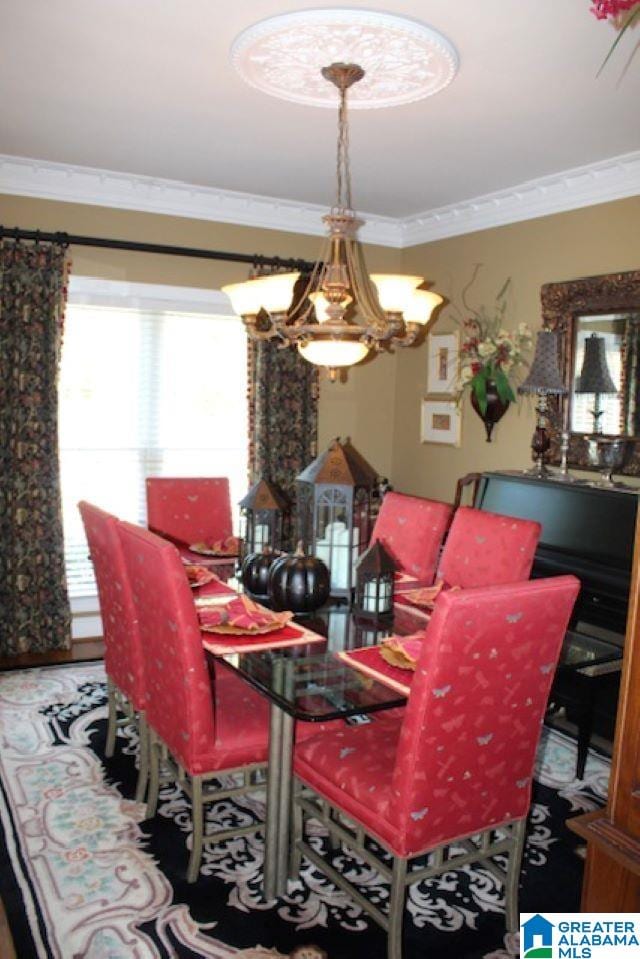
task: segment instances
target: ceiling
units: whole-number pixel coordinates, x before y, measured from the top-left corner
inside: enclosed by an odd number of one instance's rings
[[[191,0],[68,0],[62,5],[45,0],[0,0],[0,153],[180,181],[190,184],[325,205],[332,201],[336,118],[332,111],[281,101],[246,86],[230,65],[229,50],[235,36],[253,22],[278,13],[325,6],[369,7],[372,3],[290,2],[283,0],[240,0],[234,3]],[[384,10],[422,20],[448,36],[459,53],[460,71],[450,86],[436,96],[396,108],[354,111],[351,116],[351,147],[355,206],[362,210],[399,219],[515,186],[526,181],[640,150],[640,51],[630,60],[639,31],[630,31],[599,78],[595,74],[616,34],[613,27],[589,14],[590,0],[385,0]]]

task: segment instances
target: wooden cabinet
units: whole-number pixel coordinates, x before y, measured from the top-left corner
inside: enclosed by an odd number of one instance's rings
[[[578,817],[568,822],[569,827],[587,841],[587,854],[582,894],[582,910],[591,912],[606,911],[640,912],[640,522],[637,522],[625,646],[608,803],[605,809]]]

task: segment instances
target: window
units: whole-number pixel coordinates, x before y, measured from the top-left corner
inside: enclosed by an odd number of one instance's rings
[[[124,519],[143,524],[146,520],[144,477],[151,475],[229,476],[233,506],[246,493],[247,475],[246,334],[222,295],[205,291],[81,279],[71,281],[65,324],[59,391],[60,428],[59,433],[65,550],[69,593],[72,598],[95,595],[95,584],[77,504],[83,498]]]

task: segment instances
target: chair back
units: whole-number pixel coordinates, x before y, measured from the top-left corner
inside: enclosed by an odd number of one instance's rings
[[[467,507],[460,507],[456,512],[441,555],[437,576],[450,586],[466,588],[504,584],[523,581],[529,578],[542,526],[534,521],[515,518]]]
[[[561,646],[580,585],[574,576],[564,576],[499,586],[447,592],[440,597],[430,621],[405,712],[393,775],[393,817],[407,847],[415,852],[525,816],[529,807],[533,767],[544,714]]]
[[[452,508],[449,504],[394,492],[390,492],[385,495],[372,533],[371,542],[380,541],[395,562],[398,570],[415,578],[425,585],[433,583],[441,544],[451,517]]]
[[[232,535],[232,519],[228,478],[224,477],[212,478],[182,478],[150,477],[146,480],[147,520],[150,530],[187,545],[200,541],[223,540]]]
[[[105,648],[105,669],[107,674],[138,710],[145,709],[145,687],[144,664],[137,618],[117,527],[119,522],[116,517],[85,501],[78,504],[86,535],[97,584]]]
[[[147,720],[175,757],[190,771],[196,766],[199,757],[212,751],[214,743],[214,718],[211,685],[198,620],[191,590],[176,548],[170,543],[140,527],[122,522],[118,527],[136,609],[144,652],[148,695]]]

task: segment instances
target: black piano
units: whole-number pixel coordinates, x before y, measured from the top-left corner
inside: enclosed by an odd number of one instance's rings
[[[576,647],[588,645],[593,636],[592,648],[602,650],[611,644],[612,656],[623,646],[629,596],[638,495],[634,492],[540,479],[515,471],[485,473],[480,478],[474,505],[480,509],[541,522],[542,530],[532,572],[533,578],[573,573],[582,583],[568,635],[577,637]],[[619,663],[615,669],[594,666],[574,672],[562,668],[562,659],[552,694],[580,728],[579,776],[583,771],[587,745],[592,729],[611,740],[613,732],[619,680]]]

